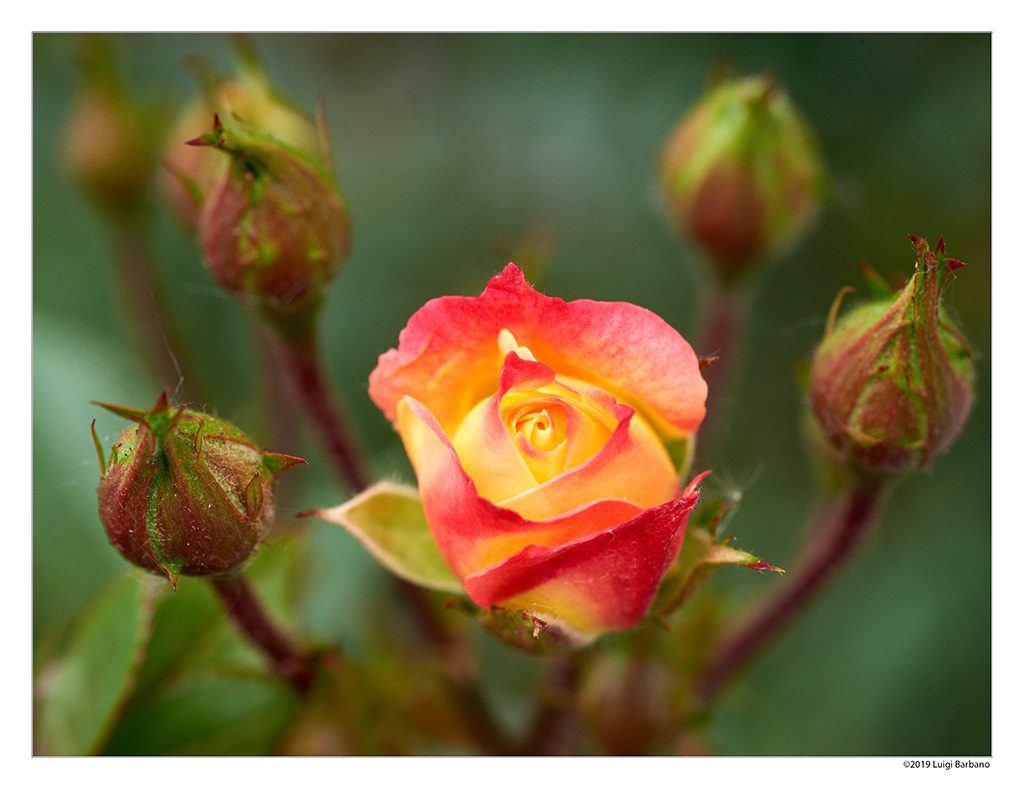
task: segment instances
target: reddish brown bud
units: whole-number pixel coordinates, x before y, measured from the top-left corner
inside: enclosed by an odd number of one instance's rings
[[[838,302],[833,307],[824,338],[815,355],[810,373],[810,405],[825,439],[847,464],[867,472],[892,472],[923,467],[953,442],[964,427],[971,405],[974,370],[969,344],[940,308],[941,279],[947,275],[948,260],[940,249],[931,253],[925,240],[911,236],[918,258],[915,274],[899,294],[861,306],[837,321]]]
[[[698,243],[724,280],[734,279],[759,259],[775,254],[805,232],[816,215],[825,186],[824,168],[816,139],[783,92],[770,78],[753,77],[720,85],[708,93],[680,122],[667,144],[661,163],[661,180],[671,210],[684,233]]]
[[[267,317],[278,325],[288,324],[311,314],[322,300],[323,291],[348,255],[351,233],[347,212],[329,171],[310,158],[254,128],[226,121],[216,124],[214,133],[203,139],[230,161],[230,166],[210,190],[200,218],[199,237],[207,264],[218,284],[258,305]]]
[[[243,563],[255,549],[274,519],[273,477],[293,465],[306,462],[298,458],[260,451],[235,425],[210,415],[171,406],[164,394],[150,411],[98,404],[137,423],[124,431],[111,450],[109,462],[100,464],[102,473],[98,489],[99,513],[110,541],[128,560],[151,571],[165,573],[174,583],[179,575],[214,575],[228,572]]]

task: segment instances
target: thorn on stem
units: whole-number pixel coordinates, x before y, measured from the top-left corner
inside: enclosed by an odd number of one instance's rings
[[[698,367],[700,371],[710,367],[720,360],[720,355],[711,354],[713,355],[698,356]]]

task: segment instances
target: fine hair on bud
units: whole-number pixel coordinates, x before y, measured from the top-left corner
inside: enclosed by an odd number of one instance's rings
[[[224,574],[242,566],[259,544],[274,520],[273,478],[286,469],[306,461],[291,456],[264,452],[232,423],[207,414],[171,405],[164,393],[150,410],[96,403],[133,422],[112,446],[107,460],[94,432],[102,473],[98,488],[99,515],[111,544],[128,560],[148,570],[166,575],[175,584],[179,574],[203,576]]]

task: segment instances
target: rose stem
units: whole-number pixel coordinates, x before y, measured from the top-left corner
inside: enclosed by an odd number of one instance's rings
[[[198,403],[199,387],[182,350],[182,344],[161,293],[153,259],[140,217],[115,217],[113,242],[123,291],[131,319],[134,324],[143,356],[161,385],[171,391],[179,393],[186,401]]]
[[[463,668],[466,664],[465,643],[445,629],[432,607],[432,602],[425,590],[401,579],[394,578],[418,629],[418,637],[433,647],[444,657],[447,670],[444,674],[450,688],[451,696],[482,752],[488,755],[510,755],[514,753],[508,744],[500,726],[490,713],[476,682]]]
[[[714,358],[713,363],[701,370],[708,387],[708,404],[715,417],[713,423],[708,425],[716,433],[725,426],[729,387],[736,364],[736,359],[745,325],[746,298],[739,286],[721,282],[716,278],[710,300],[710,305],[704,317],[699,351],[702,355]],[[703,439],[700,443],[709,447],[713,445],[705,427]]]
[[[315,331],[310,329],[292,335],[278,334],[282,361],[291,379],[296,392],[309,418],[317,428],[332,463],[337,471],[353,492],[360,492],[371,484],[372,477],[354,439],[352,430],[331,392],[324,370]]]
[[[226,578],[214,578],[211,582],[229,616],[241,632],[271,660],[275,674],[292,684],[301,694],[309,690],[313,677],[313,671],[307,658],[300,653],[270,619],[248,581],[241,576]]]
[[[292,394],[292,388],[283,369],[278,342],[272,328],[253,318],[250,322],[250,330],[260,352],[260,359],[265,381],[265,402],[266,416],[265,423],[268,429],[269,441],[268,446],[288,451],[289,446],[295,442],[298,414]],[[297,482],[290,474],[277,481],[279,501],[282,497],[281,492],[288,489],[292,483]]]
[[[355,493],[371,485],[372,478],[354,441],[346,420],[331,391],[325,374],[314,327],[308,327],[294,333],[277,333],[281,361],[286,368],[308,416],[318,428],[336,470]],[[474,684],[452,679],[454,697],[483,749],[489,753],[508,753],[498,726],[491,718]],[[444,648],[447,640],[422,589],[404,581],[398,581],[399,590],[406,599],[425,636],[439,648]]]
[[[561,755],[573,721],[572,706],[574,700],[577,677],[577,666],[572,655],[562,655],[553,658],[554,663],[551,668],[551,684],[549,688],[549,697],[544,700],[538,711],[531,728],[517,754],[522,755]]]
[[[830,511],[816,531],[818,537],[811,545],[804,559],[784,588],[731,637],[727,638],[710,668],[698,682],[698,694],[708,702],[757,651],[763,647],[773,638],[803,609],[822,586],[846,561],[873,524],[885,487],[883,478],[859,478],[853,483],[835,508]]]
[[[317,342],[315,328],[307,328],[293,334],[277,333],[277,343],[281,362],[288,372],[308,416],[318,428],[335,470],[355,494],[367,487],[373,482],[368,465],[359,450],[344,414],[329,388]],[[426,635],[436,643],[442,640],[429,603],[421,589],[403,581],[399,581],[399,588],[409,602]]]
[[[330,388],[320,353],[314,324],[305,326],[293,333],[274,332],[279,361],[285,368],[308,416],[317,427],[336,471],[353,492],[359,492],[371,484],[372,476],[354,438],[345,416]],[[398,580],[399,591],[405,598],[426,639],[441,647],[446,644],[443,629],[437,621],[426,594],[422,589],[402,580]]]

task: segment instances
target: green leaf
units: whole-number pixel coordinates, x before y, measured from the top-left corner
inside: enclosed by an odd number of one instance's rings
[[[134,693],[103,750],[103,754],[216,755],[258,755],[273,752],[300,705],[293,687],[271,675],[267,659],[227,618],[207,579],[183,577],[176,591],[164,590],[154,618],[153,633]],[[295,549],[291,537],[282,537],[260,550],[246,571],[271,619],[283,627],[294,621],[291,600],[305,553]]]
[[[162,682],[183,670],[196,652],[208,641],[211,628],[221,626],[223,616],[218,602],[205,579],[183,577],[174,591],[165,586],[155,607],[149,641],[143,663],[139,671],[129,706],[133,706]]]
[[[251,644],[225,616],[222,606],[207,579],[182,577],[176,589],[164,588],[153,618],[152,632],[127,711],[130,716],[137,707],[145,705],[187,676],[222,671],[229,665],[232,671],[265,672],[270,676],[265,655]],[[296,540],[289,535],[263,546],[246,569],[246,575],[253,584],[270,618],[281,625],[292,623],[296,620],[296,600],[301,594],[302,576],[307,554],[296,545]]]
[[[719,541],[716,536],[720,524],[734,506],[724,500],[710,500],[702,503],[690,518],[683,544],[676,560],[660,587],[652,612],[653,617],[666,617],[680,607],[699,587],[723,566],[734,565],[780,573],[785,571],[750,553],[734,548],[731,544],[733,537]]]
[[[187,676],[152,701],[127,714],[111,737],[103,753],[122,755],[260,755],[271,752],[300,706],[297,696],[286,684],[273,679],[239,674],[218,674],[210,676]]]
[[[462,592],[462,586],[448,568],[429,530],[417,489],[389,482],[380,482],[349,501],[335,508],[307,513],[343,527],[356,537],[378,561],[398,576],[418,585],[437,590],[457,593]]]
[[[93,753],[101,747],[132,687],[144,653],[152,612],[154,585],[132,573],[118,578],[107,588],[79,622],[66,653],[40,677],[41,703],[40,731],[44,747],[48,753],[60,755],[81,755]]]

